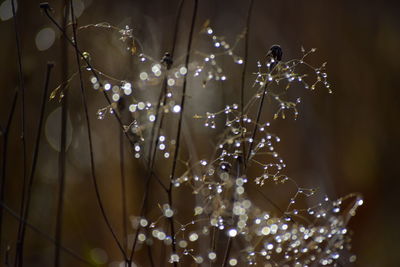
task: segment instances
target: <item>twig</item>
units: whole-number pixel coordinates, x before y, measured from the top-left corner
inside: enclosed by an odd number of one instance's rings
[[[116,243],[124,257],[125,261],[127,258],[126,251],[125,251],[114,230],[105,211],[98,185],[95,170],[94,158],[93,149],[93,145],[91,132],[90,121],[88,113],[88,109],[87,105],[86,94],[84,88],[82,76],[82,72],[80,66],[80,55],[78,47],[76,31],[76,20],[73,7],[73,3],[71,0],[70,5],[71,9],[72,25],[74,40],[73,45],[75,49],[76,61],[78,66],[79,78],[82,100],[84,108],[85,116],[87,127],[87,131],[89,142],[89,150],[90,158],[91,174],[93,182],[97,200],[101,213],[106,224]]]
[[[42,231],[30,223],[26,221],[23,222],[23,223],[35,232],[45,239],[46,239],[58,247],[66,253],[81,262],[89,266],[97,266],[89,262],[72,250],[64,246],[59,243],[53,238]],[[13,217],[19,221],[23,220],[22,219],[18,214],[9,207],[3,202],[0,202],[0,206],[5,210]]]
[[[16,44],[18,57],[18,65],[19,85],[19,89],[21,92],[21,136],[20,136],[22,144],[22,158],[23,156],[22,163],[23,172],[22,193],[20,205],[20,216],[22,216],[25,202],[27,170],[26,172],[27,163],[26,150],[25,127],[25,90],[23,74],[22,67],[22,53],[20,45],[20,38],[19,34],[18,23],[16,13],[15,2],[11,1],[12,10],[14,26]],[[19,243],[17,243],[17,252],[15,256],[15,260],[14,264],[16,267],[17,261],[18,251],[18,247]],[[19,231],[22,225],[19,223]]]
[[[258,107],[254,129],[252,133],[252,137],[251,138],[252,142],[250,142],[249,150],[245,161],[248,162],[250,158],[252,155],[252,148],[254,141],[258,128],[259,123],[264,102],[266,93],[267,92],[267,88],[269,84],[268,82],[265,82],[265,85],[263,86],[261,99]]]
[[[46,15],[50,20],[60,31],[64,37],[66,41],[67,41],[74,47],[75,45],[73,41],[69,38],[66,32],[52,16],[49,12],[48,8],[43,8],[44,12]],[[102,86],[100,78],[98,74],[92,66],[88,59],[87,59],[79,48],[75,48],[75,49],[87,66],[88,68],[95,77],[99,83]],[[111,106],[112,102],[108,96],[106,91],[103,91],[103,94],[106,100],[106,101],[110,106],[113,111],[113,113],[118,122],[121,129],[124,130],[124,126],[120,117],[115,109]],[[125,130],[124,133],[126,137],[129,141],[132,146],[134,142],[127,133]]]
[[[164,106],[167,85],[167,81],[168,77],[165,75],[160,92],[159,96],[159,100],[157,104],[156,111],[157,116],[152,129],[150,143],[148,169],[149,173],[147,177],[145,187],[145,191],[141,205],[140,212],[140,216],[144,215],[149,192],[150,185],[150,181],[153,175],[153,170],[159,141],[158,136],[163,124],[164,118],[164,112],[159,112],[161,106]],[[181,0],[179,3],[177,14],[175,21],[171,52],[170,54],[172,62],[174,57],[177,40],[179,24],[181,18],[184,1],[185,0]],[[132,261],[134,254],[138,236],[140,229],[140,224],[137,230],[135,236],[131,253],[130,261]],[[166,73],[171,68],[171,64],[167,64],[166,69]],[[165,191],[168,192],[168,187],[167,189],[162,182],[162,186]],[[158,118],[160,115],[160,122],[158,128],[157,126]],[[156,143],[153,145],[154,141]]]
[[[10,128],[14,115],[17,101],[21,87],[21,85],[18,90],[15,91],[12,102],[11,107],[6,124],[2,131],[3,133],[3,138],[2,161],[2,168],[0,186],[0,202],[4,201],[6,175],[8,147],[8,136]],[[16,21],[14,1],[10,1],[12,2],[12,7],[14,22],[14,28],[17,47],[17,52],[19,67],[19,77],[22,77],[21,59],[21,54],[19,42],[19,33],[16,27],[17,26]],[[2,235],[3,212],[2,208],[0,208],[0,247],[1,249]]]
[[[11,106],[6,125],[3,132],[3,137],[2,158],[2,165],[0,187],[0,202],[3,202],[5,197],[5,192],[6,172],[7,166],[8,144],[8,136],[10,127],[12,122],[17,100],[18,98],[18,90],[16,90],[14,94]],[[3,207],[0,207],[0,246],[1,248],[2,235],[3,213]]]
[[[17,250],[17,255],[19,255],[16,260],[16,262],[19,262],[19,266],[23,266],[23,251],[25,239],[26,225],[26,221],[28,220],[30,207],[31,203],[31,198],[32,188],[34,180],[38,158],[41,139],[42,128],[47,100],[47,96],[49,85],[51,71],[55,65],[52,63],[47,63],[47,67],[44,85],[42,100],[40,111],[38,126],[35,145],[33,155],[31,171],[29,177],[27,188],[26,204],[24,206],[22,220],[20,220],[20,225],[18,233]]]
[[[59,183],[58,192],[58,196],[56,212],[56,217],[55,238],[58,244],[62,244],[62,223],[63,219],[64,199],[65,187],[66,165],[66,153],[67,131],[68,102],[68,90],[63,90],[63,87],[61,91],[65,96],[61,99],[61,131],[60,148],[60,152],[58,160],[58,177]],[[68,58],[67,42],[64,40],[61,46],[61,76],[63,80],[68,79],[68,67],[69,63]],[[60,247],[56,245],[55,251],[54,266],[56,267],[60,266]],[[65,0],[65,5],[62,9],[66,8],[65,12],[65,16],[63,20],[63,28],[65,29],[68,19],[69,15],[68,0]],[[72,3],[72,0],[69,1]]]
[[[245,42],[244,45],[244,56],[242,72],[241,78],[240,99],[240,111],[243,116],[244,106],[244,97],[245,99],[244,90],[246,77],[247,65],[249,49],[249,32],[251,19],[251,15],[253,7],[254,0],[250,0],[250,1],[246,16],[246,23],[244,37]],[[241,118],[240,123],[240,124],[242,131],[242,151],[243,159],[246,155],[245,135],[243,123],[243,118]],[[245,170],[247,165],[245,160],[243,160]]]
[[[120,167],[121,185],[121,189],[122,217],[123,239],[123,247],[126,252],[127,250],[127,238],[128,232],[127,221],[127,217],[126,196],[126,181],[125,172],[124,165],[125,167],[124,160],[124,142],[123,133],[119,128],[119,137],[120,147],[119,146],[120,153]]]
[[[170,178],[170,183],[168,193],[168,201],[171,208],[173,207],[173,201],[172,197],[173,181],[175,175],[177,163],[178,156],[180,151],[180,142],[181,132],[183,121],[183,116],[185,103],[187,82],[187,78],[188,74],[184,76],[181,103],[180,104],[181,108],[181,112],[179,113],[179,117],[176,140],[176,144],[172,166]],[[193,12],[190,30],[188,43],[186,51],[185,67],[188,69],[189,60],[192,47],[192,43],[194,30],[196,20],[198,4],[198,0],[194,0]],[[170,229],[172,240],[172,252],[175,253],[176,251],[176,247],[174,233],[175,231],[174,226],[174,222],[172,217],[169,218],[170,224]],[[174,266],[178,266],[176,262],[174,262]]]

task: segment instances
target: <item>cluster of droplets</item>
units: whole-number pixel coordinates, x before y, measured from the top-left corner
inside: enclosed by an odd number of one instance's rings
[[[195,118],[205,118],[204,126],[214,129],[218,127],[217,116],[225,116],[224,135],[218,146],[215,159],[209,160],[204,159],[191,166],[179,177],[173,179],[174,186],[179,187],[183,184],[189,185],[195,195],[204,201],[193,209],[195,219],[183,225],[173,238],[178,246],[178,250],[170,255],[170,262],[181,262],[185,256],[189,256],[196,263],[223,261],[224,255],[213,246],[207,251],[199,250],[200,244],[214,239],[217,232],[223,233],[227,238],[235,240],[243,246],[234,253],[235,257],[230,256],[224,260],[229,266],[254,265],[261,261],[266,266],[291,266],[334,265],[340,261],[355,261],[355,255],[343,259],[342,252],[351,249],[349,232],[346,226],[349,219],[363,202],[359,195],[350,195],[331,202],[327,197],[315,206],[304,209],[295,209],[300,196],[311,197],[317,190],[299,187],[294,180],[280,173],[287,166],[275,150],[274,144],[280,142],[280,138],[267,130],[271,123],[258,121],[247,114],[241,113],[237,104],[232,104],[217,112],[207,112],[205,116],[196,115]],[[304,62],[304,58],[315,49],[309,52],[304,54],[302,59],[285,62],[275,62],[271,58],[265,65],[268,70],[264,73],[257,73],[256,83],[261,88],[245,108],[246,113],[265,94],[279,103],[278,110],[273,117],[277,119],[279,114],[283,118],[286,109],[293,109],[297,115],[296,104],[300,103],[300,97],[293,102],[282,100],[282,94],[272,90],[261,90],[272,84],[278,85],[284,80],[286,84],[285,90],[289,89],[293,80],[302,83],[306,89],[310,87],[304,79],[310,74],[296,74],[295,69],[301,64],[306,65],[314,71],[317,76],[317,80],[310,89],[320,82],[330,91],[323,69],[325,65],[317,69]],[[246,185],[250,180],[261,187],[268,179],[277,184],[290,182],[296,186],[296,192],[290,199],[285,210],[271,212],[256,206],[246,193]],[[261,167],[263,171],[260,176],[248,178],[243,166],[244,161],[253,168]],[[276,162],[266,162],[266,155],[270,156]],[[350,206],[344,203],[349,199],[355,199]],[[252,149],[245,154],[243,146]],[[164,228],[164,234],[169,231]]]
[[[192,219],[184,223],[179,223],[176,217],[178,210],[168,203],[159,204],[159,217],[154,220],[143,217],[132,217],[132,227],[138,231],[137,242],[151,246],[154,242],[162,242],[166,247],[177,246],[168,256],[169,263],[178,263],[187,258],[198,264],[221,261],[230,266],[255,265],[260,261],[266,266],[292,266],[333,265],[342,259],[342,250],[350,250],[350,239],[347,223],[363,200],[355,194],[333,201],[327,198],[312,207],[298,208],[300,196],[311,197],[317,190],[300,187],[293,179],[281,173],[286,165],[274,147],[281,139],[269,131],[270,123],[261,121],[252,114],[252,110],[265,96],[277,103],[277,109],[272,118],[286,118],[287,111],[293,111],[294,117],[298,115],[297,105],[301,98],[290,101],[285,99],[285,94],[295,82],[312,91],[319,84],[331,91],[324,64],[315,68],[304,60],[315,48],[306,52],[302,47],[302,58],[284,62],[268,56],[264,63],[259,62],[254,85],[257,91],[242,111],[238,104],[232,104],[217,112],[207,112],[203,117],[196,114],[195,118],[204,118],[204,126],[214,129],[221,128],[225,130],[217,144],[216,152],[211,159],[204,159],[186,164],[187,168],[182,174],[170,179],[174,188],[190,188],[196,199]],[[182,112],[182,107],[175,98],[179,96],[178,90],[189,71],[196,77],[202,77],[204,87],[210,80],[223,81],[227,78],[217,60],[220,56],[230,56],[236,64],[242,65],[244,60],[233,52],[244,34],[238,36],[235,43],[231,45],[222,37],[216,35],[207,22],[202,30],[212,41],[213,53],[195,52],[203,58],[199,62],[191,62],[188,67],[180,64],[178,59],[174,64],[163,59],[158,61],[144,53],[140,43],[134,38],[132,28],[127,26],[121,29],[104,22],[81,27],[83,29],[90,27],[111,29],[116,31],[132,55],[138,56],[141,69],[137,78],[137,85],[132,81],[119,80],[87,66],[86,70],[97,74],[90,77],[90,82],[94,90],[101,91],[110,96],[111,104],[98,110],[97,115],[99,119],[118,111],[121,100],[128,102],[126,106],[132,116],[131,122],[123,126],[125,131],[137,137],[132,145],[135,158],[141,158],[147,141],[145,131],[152,128],[157,117],[168,113],[175,114]],[[259,186],[265,186],[269,180],[276,185],[291,183],[297,188],[285,209],[269,209],[255,204],[246,189],[255,183],[257,192],[263,194]],[[135,88],[158,86],[162,81],[166,81],[165,92],[160,103],[147,100],[140,100]],[[170,147],[175,145],[175,140],[170,140],[162,130],[157,139],[157,149],[166,160],[171,156]],[[236,243],[235,253],[231,255],[221,252],[216,241],[219,237]],[[76,76],[75,72],[68,80],[54,90],[50,97],[63,96],[59,89],[65,86]],[[175,234],[171,236],[169,224],[172,219],[178,225]],[[85,60],[90,60],[90,56],[86,51],[83,56]],[[255,170],[256,175],[248,175],[250,169]],[[201,249],[211,241],[207,250]],[[353,254],[348,261],[356,260]],[[310,71],[300,71],[303,66]]]
[[[315,52],[315,47],[306,52],[302,46],[302,58],[290,60],[285,62],[281,61],[277,61],[272,57],[268,57],[265,63],[257,62],[258,71],[255,73],[256,75],[254,86],[258,86],[259,89],[254,98],[261,98],[263,94],[265,94],[278,103],[278,108],[274,115],[274,119],[281,118],[286,119],[286,111],[293,111],[294,117],[297,118],[298,114],[297,106],[301,101],[300,97],[290,101],[283,98],[282,95],[292,87],[296,83],[300,84],[303,88],[313,90],[320,84],[327,89],[329,93],[333,93],[327,80],[326,67],[326,62],[319,67],[315,67],[305,61],[306,57]]]
[[[239,56],[235,54],[235,50],[237,46],[244,36],[244,34],[238,35],[234,44],[230,45],[223,37],[216,35],[213,29],[209,24],[209,21],[206,21],[202,28],[201,33],[203,33],[211,39],[212,43],[212,52],[208,53],[200,51],[196,51],[196,54],[200,56],[199,63],[193,62],[194,70],[194,77],[201,77],[203,87],[206,87],[208,83],[212,80],[219,81],[224,81],[228,79],[227,75],[223,71],[222,67],[218,62],[218,58],[225,56],[230,56],[235,63],[240,65],[244,63],[243,59]]]
[[[121,28],[114,26],[107,22],[100,22],[102,23],[90,24],[79,27],[78,30],[79,31],[92,28],[111,30],[118,33],[119,36],[119,40],[126,44],[126,50],[128,51],[133,55],[137,54],[139,49],[142,50],[142,48],[140,42],[134,37],[133,32],[133,28],[132,28],[128,25],[126,25],[122,28]]]
[[[190,183],[195,189],[195,194],[201,195],[204,202],[193,208],[193,219],[187,223],[179,224],[178,230],[173,237],[168,234],[168,229],[160,218],[168,219],[173,217],[175,211],[167,204],[160,206],[161,216],[150,225],[146,219],[138,218],[138,221],[146,221],[140,225],[144,228],[149,225],[151,235],[140,234],[140,242],[162,241],[165,246],[171,246],[173,241],[177,245],[176,251],[169,256],[169,263],[180,262],[186,257],[197,263],[203,263],[221,261],[225,253],[221,253],[216,247],[212,246],[206,251],[201,249],[201,244],[208,243],[219,235],[243,245],[225,260],[229,266],[255,265],[261,261],[266,266],[294,266],[333,265],[337,262],[354,261],[356,256],[342,252],[351,249],[349,231],[346,225],[350,217],[354,216],[357,208],[363,204],[362,198],[354,194],[335,200],[325,197],[322,202],[306,209],[289,209],[296,201],[292,198],[286,211],[280,213],[267,211],[256,206],[246,193],[245,185],[250,180],[244,176],[237,176],[230,163],[219,160],[212,162],[202,160],[197,163],[205,169],[203,177],[191,177],[187,174],[182,183]],[[298,188],[299,194],[312,195],[313,191],[308,189]]]

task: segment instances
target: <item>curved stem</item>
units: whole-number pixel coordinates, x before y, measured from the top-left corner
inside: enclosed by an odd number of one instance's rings
[[[93,181],[97,201],[102,215],[105,222],[117,245],[119,249],[123,255],[125,260],[127,260],[127,256],[123,246],[117,236],[106,213],[102,200],[100,192],[98,185],[97,180],[95,169],[93,147],[92,136],[91,132],[90,121],[88,111],[86,94],[84,88],[81,69],[80,66],[80,55],[78,47],[76,31],[76,20],[74,15],[74,11],[72,1],[71,2],[71,9],[72,25],[74,40],[73,45],[75,49],[76,61],[78,66],[79,78],[82,99],[87,127],[87,131],[89,143],[89,147],[90,161],[92,181]]]

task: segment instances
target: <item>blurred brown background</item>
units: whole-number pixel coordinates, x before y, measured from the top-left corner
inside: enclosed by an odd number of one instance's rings
[[[300,46],[319,49],[309,60],[316,65],[328,61],[328,76],[335,94],[330,95],[323,89],[312,92],[298,91],[303,100],[298,121],[285,120],[276,123],[276,132],[283,140],[278,149],[288,165],[286,172],[301,184],[317,186],[333,198],[352,192],[361,192],[365,198],[365,205],[360,208],[350,224],[353,233],[353,252],[359,257],[354,266],[400,266],[398,195],[400,191],[398,164],[400,129],[398,121],[399,110],[400,30],[400,4],[396,1],[320,1],[316,0],[302,1],[289,0],[273,1],[256,0],[250,28],[250,50],[248,82],[255,67],[255,62],[263,57],[270,46],[276,43],[282,45],[285,60],[300,56]],[[71,136],[68,161],[64,243],[86,257],[107,255],[106,266],[117,266],[114,262],[121,259],[101,219],[95,200],[88,169],[87,139],[77,84],[71,87]],[[110,1],[76,0],[77,11],[82,10],[77,23],[81,25],[106,21],[117,26],[131,25],[137,38],[141,40],[151,56],[158,59],[170,47],[171,35],[178,1],[149,0],[145,1]],[[27,94],[27,125],[28,153],[32,152],[46,62],[59,60],[60,34],[38,8],[39,1],[19,1],[17,14],[21,35],[24,77]],[[57,128],[60,123],[57,119],[57,101],[51,101],[46,108],[46,137],[42,142],[30,222],[51,235],[54,231],[54,215],[57,180],[57,152],[53,148],[57,143]],[[95,157],[99,175],[101,190],[114,225],[121,225],[120,188],[118,178],[118,128],[113,118],[94,122]],[[105,71],[129,79],[137,76],[137,68],[131,65],[116,35],[93,30],[81,35],[81,47],[90,52],[94,63]],[[14,90],[18,84],[17,62],[13,23],[0,7],[1,18],[0,67],[0,123],[4,127]],[[248,0],[226,1],[201,0],[197,28],[209,17],[216,32],[233,42],[237,34],[243,31]],[[21,148],[19,140],[21,108],[17,107],[11,137],[6,188],[6,204],[18,211],[22,171],[21,164]],[[28,230],[26,266],[51,266],[54,246]],[[217,95],[224,104],[237,101],[239,67],[228,70],[232,77],[224,88],[216,85],[211,89],[196,92],[205,99]],[[11,245],[15,242],[17,225],[13,218],[7,215],[3,229],[6,233],[3,242]],[[139,199],[140,186],[128,181],[130,214],[136,212]],[[185,46],[191,10],[191,1],[187,0],[179,38]],[[94,121],[96,109],[105,105],[104,99],[89,89],[89,108]],[[50,88],[56,87],[60,83],[59,66],[56,66]],[[57,18],[61,18],[59,1],[50,1]],[[194,47],[201,50],[201,37],[195,36]],[[74,261],[65,255],[66,266],[77,266]],[[131,163],[127,168],[128,173],[139,173]],[[206,111],[194,107],[197,102],[191,102],[193,113]],[[45,28],[54,29],[42,36],[37,34]],[[105,251],[92,252],[97,247]]]

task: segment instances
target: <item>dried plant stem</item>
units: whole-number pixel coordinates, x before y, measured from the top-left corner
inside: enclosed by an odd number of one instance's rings
[[[268,82],[265,82],[265,84],[262,89],[262,93],[261,97],[257,111],[256,118],[254,126],[254,131],[253,129],[251,140],[252,138],[253,142],[250,143],[249,150],[245,161],[247,161],[248,162],[250,158],[252,153],[252,149],[254,141],[258,128],[258,124],[259,124],[261,118],[261,114],[264,103],[265,98],[267,90],[267,88],[269,84]]]
[[[60,149],[58,161],[58,180],[59,184],[58,191],[58,196],[56,210],[56,217],[55,238],[58,244],[62,244],[62,224],[63,220],[64,200],[65,187],[66,165],[66,153],[67,131],[68,103],[69,94],[69,90],[62,90],[65,88],[61,88],[64,96],[61,100],[61,126]],[[61,46],[61,76],[63,81],[68,79],[68,67],[69,63],[68,58],[68,50],[67,43],[64,39]],[[55,249],[54,266],[56,267],[60,266],[60,247],[56,245]],[[65,0],[65,16],[63,19],[63,29],[65,29],[67,25],[69,15],[68,0]],[[64,10],[64,7],[61,8]]]
[[[112,103],[106,91],[103,91],[103,95],[105,98],[107,103],[109,104],[113,111],[113,113],[121,129],[124,133],[126,137],[129,141],[131,145],[134,145],[134,142],[125,130],[121,119],[117,112],[111,105]],[[60,24],[53,18],[48,9],[44,9],[44,12],[46,15],[50,20],[60,31],[64,37],[66,41],[68,41],[74,48],[75,46],[74,42],[70,39],[66,32],[64,28],[60,26]],[[88,58],[83,55],[82,51],[78,49],[80,48],[75,48],[76,51],[85,63],[87,67],[98,81],[101,86],[102,86],[100,78],[98,74],[92,66]]]
[[[17,100],[18,98],[19,92],[17,89],[14,94],[10,110],[6,124],[2,134],[3,135],[2,158],[2,165],[0,187],[0,203],[4,203],[5,195],[5,191],[6,173],[7,166],[8,144],[8,140],[10,127],[14,116],[16,105]],[[0,207],[0,249],[1,247],[1,242],[3,239],[2,233],[3,215],[3,207]]]
[[[181,108],[181,112],[179,114],[179,118],[176,139],[176,143],[172,165],[169,188],[168,193],[168,203],[171,208],[173,208],[173,180],[175,176],[177,163],[180,150],[180,143],[181,145],[180,139],[182,131],[181,132],[183,121],[183,117],[185,104],[187,84],[187,75],[185,75],[184,78],[182,92],[182,96],[180,104]],[[186,51],[185,66],[187,70],[188,68],[192,47],[192,43],[194,30],[196,20],[198,5],[198,0],[194,0],[192,19],[190,28],[189,37],[188,43]],[[172,253],[176,253],[175,234],[174,220],[173,217],[169,217],[170,226],[170,230],[172,241]],[[174,262],[174,266],[178,266],[176,262]]]
[[[266,82],[262,89],[262,94],[260,102],[257,110],[256,119],[254,126],[254,129],[252,133],[251,139],[254,141],[250,143],[250,144],[248,153],[246,158],[244,161],[248,163],[249,160],[251,156],[252,147],[255,139],[261,117],[262,110],[269,83],[267,82]],[[285,212],[273,201],[263,193],[260,189],[256,187],[256,191],[260,194],[261,194],[263,198],[271,204],[277,210],[278,210],[283,216]],[[294,222],[294,221],[291,217],[290,220]],[[244,165],[247,166],[247,164]]]
[[[244,92],[246,77],[247,65],[249,49],[249,32],[250,28],[251,16],[253,8],[254,0],[250,0],[246,16],[246,23],[244,37],[244,57],[243,55],[244,61],[242,71],[241,79],[240,96],[240,115],[241,113],[243,116],[245,96]],[[243,123],[243,118],[241,118],[240,123],[242,131],[242,143],[241,141],[242,149],[242,157],[239,157],[238,162],[238,172],[237,174],[239,178],[241,176],[247,165],[244,157],[246,157],[245,134]],[[232,242],[233,241],[231,237],[229,237],[228,242],[223,261],[222,265],[223,267],[227,266],[230,253],[231,252]],[[250,149],[251,152],[251,146]]]
[[[13,16],[14,27],[16,43],[18,55],[18,65],[19,85],[19,89],[21,92],[21,134],[20,138],[22,143],[22,164],[23,172],[22,193],[20,205],[20,216],[22,216],[24,208],[26,194],[27,176],[27,163],[26,150],[25,127],[25,90],[23,74],[22,67],[22,61],[19,32],[18,23],[16,13],[15,2],[11,0],[11,4]],[[20,242],[17,242],[17,247],[16,251],[19,251]],[[14,265],[16,266],[17,262],[17,257],[18,253],[16,253],[15,258],[16,256]],[[22,225],[20,222],[19,226],[18,233],[20,232]]]
[[[87,265],[88,266],[94,266],[92,267],[98,266],[91,263],[75,252],[69,248],[66,247],[57,242],[54,238],[42,231],[38,228],[27,221],[25,221],[13,210],[4,203],[0,203],[0,207],[2,208],[9,214],[13,217],[20,222],[22,220],[23,224],[30,228],[30,229],[38,234],[38,235],[47,240],[56,246],[57,246],[65,253],[69,255],[75,259]]]
[[[19,81],[19,88],[14,94],[12,102],[11,107],[6,124],[6,125],[2,130],[3,139],[2,158],[2,167],[0,187],[0,202],[3,204],[4,200],[6,176],[7,161],[8,149],[8,139],[10,127],[14,116],[16,105],[20,90],[22,92],[23,84],[22,61],[19,32],[17,26],[15,5],[14,1],[11,1],[12,7],[14,26],[15,38],[17,50],[18,65]],[[3,238],[2,234],[3,216],[3,210],[4,209],[0,208],[0,250],[1,248]],[[23,140],[24,152],[24,165],[25,163],[25,144]],[[24,115],[24,109],[22,113]]]
[[[127,207],[126,202],[127,204],[126,191],[126,187],[125,166],[125,161],[124,152],[125,154],[124,145],[124,138],[122,130],[119,129],[119,141],[120,161],[120,165],[121,187],[121,198],[122,218],[123,240],[123,247],[126,252],[127,250],[127,238],[128,234],[127,217]]]
[[[148,175],[146,181],[145,187],[145,191],[141,205],[140,212],[140,216],[144,215],[150,187],[150,181],[153,175],[154,169],[154,165],[159,141],[158,137],[164,121],[165,116],[163,111],[160,112],[160,108],[164,106],[167,86],[167,78],[168,80],[167,73],[164,77],[157,104],[155,114],[157,114],[151,133],[149,153],[148,170]],[[181,0],[179,3],[177,14],[175,21],[173,35],[171,53],[170,51],[171,59],[173,60],[175,52],[177,41],[178,31],[182,13],[183,5],[185,1]],[[134,254],[138,236],[140,229],[139,225],[135,235],[131,252],[130,261],[132,261]],[[166,70],[166,74],[170,69],[171,65],[167,63]],[[162,182],[161,184],[163,189],[167,192],[169,191]],[[158,120],[160,121],[158,124]]]
[[[251,17],[251,12],[252,14],[254,0],[250,0],[246,16],[246,23],[244,37],[244,56],[242,72],[241,77],[240,98],[240,112],[243,116],[244,107],[245,95],[245,89],[244,91],[246,78],[247,65],[249,49],[249,36]],[[242,130],[244,129],[243,124],[243,119],[240,120],[240,124],[242,131],[242,143],[241,141],[242,149],[242,154],[244,158],[246,155],[245,135],[246,133]],[[245,167],[246,169],[246,160],[243,161]]]
[[[134,146],[134,141],[128,134],[124,127],[125,125],[123,124],[121,119],[116,110],[112,107],[112,103],[106,91],[103,91],[103,95],[106,100],[106,101],[111,108],[113,112],[115,118],[116,118],[120,128],[123,132],[125,136],[128,140],[130,144],[130,145]],[[101,87],[102,85],[100,78],[98,74],[91,64],[87,57],[85,57],[80,49],[75,47],[75,49],[81,58],[85,63],[87,67],[100,84]],[[58,23],[52,16],[49,12],[48,9],[44,9],[44,12],[46,15],[50,20],[60,31],[64,37],[73,47],[75,46],[74,42],[70,39],[66,32]],[[152,170],[152,175],[153,175],[161,186],[163,186],[163,185],[160,179],[156,176]]]
[[[3,161],[2,168],[3,168],[1,180],[1,192],[0,201],[3,202],[4,200],[4,190],[6,173],[8,138],[10,127],[15,110],[16,102],[18,98],[18,92],[21,91],[21,136],[20,136],[22,144],[23,156],[23,181],[21,202],[20,211],[21,215],[25,196],[26,182],[26,152],[25,129],[25,91],[23,75],[22,66],[22,53],[20,45],[20,38],[18,24],[16,14],[15,2],[11,0],[11,5],[13,17],[15,38],[17,50],[18,72],[18,78],[19,86],[18,90],[15,94],[12,102],[12,106],[5,129],[1,131],[4,137],[3,150]],[[2,222],[3,218],[2,209],[0,211],[0,248],[1,250],[2,230]]]
[[[76,19],[74,13],[73,5],[72,1],[70,2],[72,22],[73,35],[74,39],[73,46],[75,50],[76,62],[78,66],[79,78],[82,99],[87,127],[87,131],[89,142],[89,147],[90,161],[92,181],[93,181],[96,197],[101,213],[106,224],[125,260],[127,260],[126,252],[123,247],[115,232],[107,215],[102,201],[101,196],[98,185],[97,180],[95,169],[94,158],[92,137],[89,117],[87,103],[86,94],[84,88],[82,74],[80,64],[80,55],[78,47],[76,29]]]
[[[158,137],[159,133],[162,126],[164,115],[163,117],[163,111],[159,116],[161,116],[160,122],[158,127],[156,126],[157,120],[158,115],[156,117],[156,121],[154,122],[154,126],[151,134],[152,138],[150,140],[152,143],[155,142],[155,145],[150,147],[150,159],[148,162],[148,174],[146,178],[145,186],[145,190],[141,204],[140,209],[140,213],[139,211],[140,216],[144,216],[146,208],[146,205],[148,198],[150,186],[150,182],[153,175],[155,159],[157,150],[158,142]],[[133,259],[137,242],[138,237],[140,230],[140,225],[138,225],[138,229],[136,231],[129,260],[131,262]],[[164,78],[163,85],[160,95],[161,98],[165,90],[167,81],[167,78]],[[162,182],[162,188],[167,192],[169,191]],[[156,114],[160,114],[159,113],[160,104],[158,104]],[[161,99],[160,101],[159,103],[161,103]]]
[[[28,220],[31,203],[31,198],[32,190],[36,169],[40,147],[41,137],[42,128],[43,124],[48,91],[51,72],[55,64],[51,63],[48,63],[45,77],[44,88],[42,98],[42,102],[40,108],[40,112],[38,126],[36,136],[36,140],[33,154],[31,171],[29,177],[27,186],[26,197],[26,203],[24,204],[23,213],[22,219],[20,221],[20,225],[18,233],[18,237],[16,255],[16,260],[15,262],[17,266],[23,266],[23,256],[26,228],[26,221]]]

